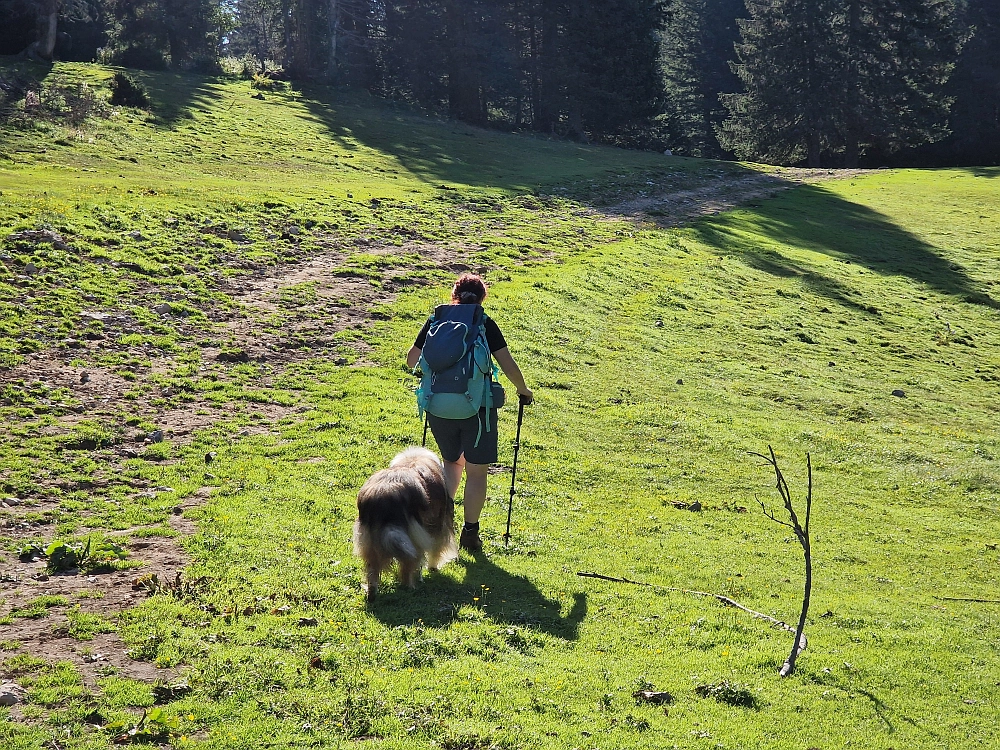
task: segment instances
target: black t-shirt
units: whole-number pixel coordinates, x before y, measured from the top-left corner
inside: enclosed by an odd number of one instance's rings
[[[485,322],[485,331],[487,343],[491,353],[507,347],[507,343],[497,324],[492,318],[486,317]],[[425,341],[433,316],[425,322],[415,341],[414,346],[419,349],[423,349]]]

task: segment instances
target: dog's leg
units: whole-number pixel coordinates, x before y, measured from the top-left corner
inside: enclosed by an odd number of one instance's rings
[[[420,559],[401,559],[399,562],[399,581],[412,589],[416,587],[417,578],[420,568]]]
[[[377,565],[369,563],[366,567],[366,578],[367,582],[363,587],[366,592],[368,601],[373,600],[377,594],[381,573],[381,568]]]

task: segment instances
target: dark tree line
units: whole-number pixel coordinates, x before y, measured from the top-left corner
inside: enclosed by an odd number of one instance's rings
[[[640,147],[670,148],[677,154],[831,166],[1000,162],[1000,3],[995,0],[0,0],[0,54],[22,53],[34,59],[100,60],[132,67],[216,72],[221,58],[239,58],[248,74],[274,75],[364,89],[378,95],[409,101],[476,125],[529,130]]]

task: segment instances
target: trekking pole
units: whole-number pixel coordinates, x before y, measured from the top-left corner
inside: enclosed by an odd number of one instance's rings
[[[510,538],[512,511],[515,491],[515,484],[518,454],[520,446],[520,436],[525,404],[524,400],[519,395],[519,404],[516,435],[514,445],[511,485],[507,521],[506,532],[504,535],[505,547],[509,545]]]
[[[425,413],[425,421],[423,430],[422,447],[426,447],[426,441],[427,433],[428,429],[429,417],[427,413]]]

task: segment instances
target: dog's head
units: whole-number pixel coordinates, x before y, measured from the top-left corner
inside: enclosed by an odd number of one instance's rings
[[[421,447],[410,447],[401,452],[394,458],[390,464],[390,468],[424,466],[438,468],[442,468],[442,463],[439,457],[435,453],[428,449]]]

